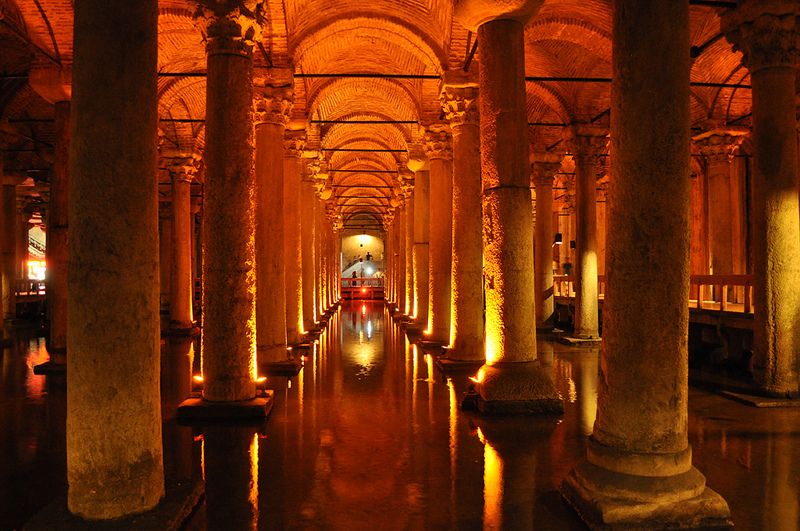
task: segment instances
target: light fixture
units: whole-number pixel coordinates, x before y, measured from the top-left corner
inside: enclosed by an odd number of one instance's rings
[[[563,237],[562,233],[558,232],[560,233],[556,233],[554,238],[553,245],[562,245],[563,241]]]

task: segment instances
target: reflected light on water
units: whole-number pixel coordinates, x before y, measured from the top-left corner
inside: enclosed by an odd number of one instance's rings
[[[259,440],[258,433],[254,433],[250,446],[250,463],[251,473],[249,491],[249,499],[253,512],[253,529],[257,528],[259,514],[258,503],[258,498],[259,492],[258,488],[259,468]]]
[[[485,438],[479,427],[478,430],[478,437],[484,445],[484,504],[483,529],[502,529],[503,477],[503,462],[498,453]]]

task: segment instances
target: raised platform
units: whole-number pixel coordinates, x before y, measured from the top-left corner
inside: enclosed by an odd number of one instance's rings
[[[284,362],[271,362],[259,363],[259,370],[264,374],[268,376],[277,376],[290,377],[295,376],[299,373],[303,366],[303,359],[297,359],[295,360],[288,360]]]
[[[185,480],[181,481],[167,481],[165,485],[165,497],[153,510],[124,518],[108,521],[100,521],[86,520],[70,513],[67,507],[66,495],[47,505],[22,528],[29,531],[112,531],[145,530],[150,531],[161,530],[170,531],[182,529],[184,525],[202,498],[204,491],[204,482],[195,480]]]
[[[55,363],[51,361],[48,361],[38,365],[33,366],[33,373],[36,375],[51,375],[66,374],[67,368],[67,363]]]
[[[575,346],[598,347],[602,344],[602,339],[598,337],[599,338],[578,338],[567,335],[558,335],[557,339],[560,343],[571,346]]]
[[[470,361],[449,359],[446,355],[435,358],[435,363],[439,370],[445,374],[474,374],[485,364],[485,360]]]
[[[161,333],[161,337],[168,338],[190,338],[199,337],[201,333],[201,328],[194,326],[190,328],[170,328],[164,329]]]
[[[250,400],[233,402],[217,402],[207,401],[200,397],[190,397],[180,404],[177,409],[177,418],[181,421],[229,421],[265,419],[270,413],[274,404],[273,391],[267,390],[263,395]]]
[[[730,391],[720,391],[720,395],[740,403],[750,406],[760,408],[795,408],[800,407],[800,398],[777,398],[754,395]]]

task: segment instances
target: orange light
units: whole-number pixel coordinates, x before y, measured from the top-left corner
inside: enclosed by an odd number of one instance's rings
[[[258,377],[255,381],[260,384],[261,383],[263,383],[267,381],[267,377],[265,376],[260,376],[262,377]]]
[[[203,375],[195,375],[194,377],[193,375],[193,380],[198,383],[203,383],[204,379]]]
[[[366,288],[361,288],[361,292],[364,293],[366,293]]]
[[[483,368],[482,367],[474,377],[469,377],[470,380],[476,383],[480,383],[484,380],[485,376]]]
[[[366,305],[362,305],[361,311],[362,315],[365,315],[366,313]]]

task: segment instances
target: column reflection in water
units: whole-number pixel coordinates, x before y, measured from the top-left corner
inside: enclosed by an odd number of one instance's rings
[[[207,530],[237,530],[254,529],[258,526],[259,514],[258,498],[259,490],[259,439],[255,427],[249,426],[218,426],[204,427],[204,460]]]

